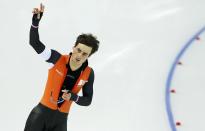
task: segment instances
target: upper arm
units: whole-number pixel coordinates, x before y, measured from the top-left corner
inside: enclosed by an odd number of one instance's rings
[[[39,54],[46,62],[51,63],[54,65],[59,59],[61,56],[61,55],[58,51],[51,49],[45,48],[44,51]]]

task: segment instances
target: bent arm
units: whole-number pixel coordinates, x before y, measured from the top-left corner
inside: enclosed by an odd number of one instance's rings
[[[29,42],[30,44],[34,49],[43,59],[49,63],[52,63],[54,65],[61,56],[62,55],[58,52],[52,49],[45,48],[47,47],[40,41],[38,29],[39,25],[39,23],[43,15],[44,9],[44,4],[43,6],[41,3],[40,8],[41,9],[35,8],[33,10],[32,25],[30,29],[30,33]]]
[[[75,94],[71,93],[71,100],[76,102],[78,105],[85,106],[89,106],[91,104],[93,95],[93,90],[94,76],[94,72],[92,69],[88,80],[88,81],[84,86],[82,92],[83,90],[83,96],[79,96]]]

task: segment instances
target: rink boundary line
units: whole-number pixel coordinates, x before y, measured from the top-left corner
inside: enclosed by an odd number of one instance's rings
[[[201,34],[205,31],[205,27],[202,28],[202,29],[198,31],[195,35],[193,35],[191,39],[187,42],[176,56],[174,61],[172,65],[171,66],[167,79],[166,83],[165,98],[166,110],[171,131],[177,131],[175,122],[172,111],[170,99],[170,94],[171,94],[170,92],[172,79],[174,75],[174,73],[179,61],[180,61],[180,59],[186,51],[193,43],[196,39]]]

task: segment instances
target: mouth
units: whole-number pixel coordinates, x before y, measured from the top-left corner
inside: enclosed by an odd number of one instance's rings
[[[76,58],[76,61],[79,62],[80,60],[80,58]]]

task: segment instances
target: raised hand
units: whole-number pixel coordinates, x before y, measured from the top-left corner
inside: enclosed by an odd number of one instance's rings
[[[41,2],[40,7],[41,8],[34,8],[32,12],[33,13],[32,24],[32,25],[37,27],[38,26],[41,19],[42,18],[45,7]]]

